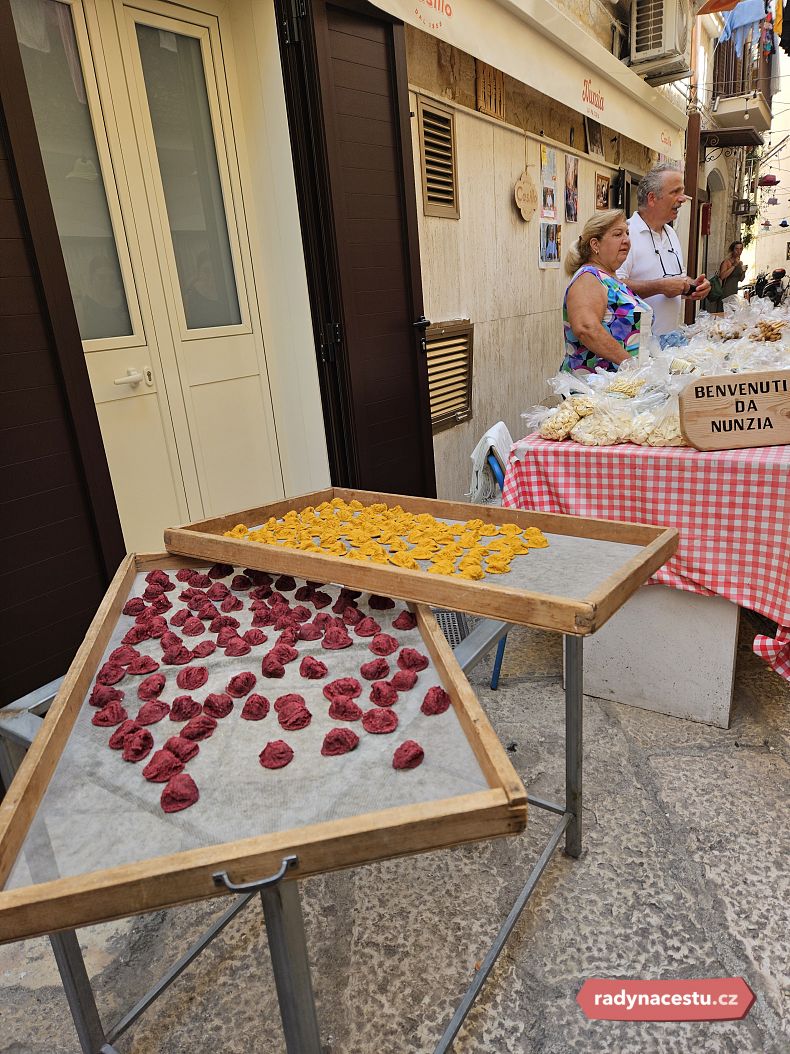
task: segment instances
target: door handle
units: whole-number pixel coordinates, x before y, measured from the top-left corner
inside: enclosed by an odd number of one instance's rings
[[[128,368],[125,376],[115,379],[113,382],[115,386],[127,385],[133,388],[140,384],[144,378],[142,373],[133,368]]]
[[[420,347],[423,352],[427,352],[427,347],[426,330],[432,323],[424,315],[412,323],[414,329],[419,333]]]

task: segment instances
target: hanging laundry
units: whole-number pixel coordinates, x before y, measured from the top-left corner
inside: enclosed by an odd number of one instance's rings
[[[766,10],[765,0],[743,0],[734,9],[727,14],[724,27],[720,39],[721,44],[731,39],[736,56],[740,59],[747,38],[753,29],[765,18]]]
[[[767,56],[773,54],[776,49],[772,14],[769,10],[766,14],[762,27],[760,45],[762,52]]]
[[[790,0],[787,0],[783,8],[782,27],[780,38],[780,46],[785,53],[790,55],[790,11],[788,11],[788,4],[790,4]]]

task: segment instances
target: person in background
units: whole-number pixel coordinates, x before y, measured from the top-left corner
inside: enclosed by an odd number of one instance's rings
[[[649,304],[654,314],[653,334],[658,337],[676,330],[681,323],[680,310],[682,298],[702,300],[709,294],[710,284],[705,274],[693,280],[686,274],[681,245],[672,224],[676,221],[682,204],[687,200],[682,172],[671,164],[663,163],[650,168],[637,187],[638,208],[629,221],[631,248],[624,262],[618,269],[618,277]]]
[[[650,312],[649,306],[617,277],[617,271],[629,253],[631,243],[625,213],[618,209],[595,213],[572,246],[565,260],[565,271],[572,277],[565,293],[563,308],[563,324],[566,353],[560,369],[565,372],[605,370],[616,371],[621,363],[638,354],[642,315]]]
[[[715,300],[709,297],[707,301],[707,310],[713,314],[723,314],[723,300],[730,296],[737,294],[739,283],[743,281],[746,274],[746,267],[741,261],[741,256],[744,247],[742,242],[736,241],[729,246],[728,255],[720,264],[717,272],[722,284],[722,298]]]
[[[547,261],[558,261],[558,251],[556,239],[556,229],[555,225],[549,225],[547,231],[547,236],[545,257]]]

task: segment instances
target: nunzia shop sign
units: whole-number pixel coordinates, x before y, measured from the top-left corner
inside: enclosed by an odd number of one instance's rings
[[[790,369],[699,378],[692,380],[679,395],[681,431],[688,442],[701,451],[790,444]]]

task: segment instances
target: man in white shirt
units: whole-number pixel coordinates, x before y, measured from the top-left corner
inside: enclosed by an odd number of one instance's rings
[[[664,163],[651,168],[639,183],[637,191],[638,208],[629,221],[630,251],[617,275],[631,290],[647,301],[653,311],[653,335],[660,336],[677,329],[681,323],[680,310],[682,298],[702,300],[710,291],[710,284],[704,274],[693,280],[686,274],[681,245],[675,231],[669,224],[676,220],[682,204],[687,200],[682,172],[673,165]]]

